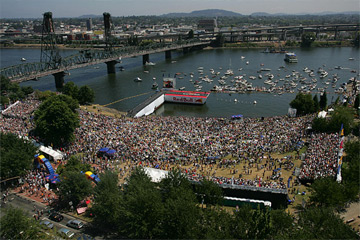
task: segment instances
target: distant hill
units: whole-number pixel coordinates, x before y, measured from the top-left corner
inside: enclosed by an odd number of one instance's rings
[[[83,15],[78,17],[79,18],[101,18],[104,16],[102,15],[88,14],[87,15]]]
[[[208,10],[203,10],[193,11],[189,13],[172,13],[161,15],[161,17],[223,17],[238,16],[242,16],[242,14],[230,11],[218,9],[206,9]]]
[[[294,14],[280,13],[272,13],[274,14],[263,12],[255,12],[250,14],[250,16],[286,16],[303,15],[316,15],[320,16],[331,15],[345,14],[346,15],[360,14],[360,12],[353,11],[343,12],[334,12],[326,11],[328,12],[310,13],[298,13]]]

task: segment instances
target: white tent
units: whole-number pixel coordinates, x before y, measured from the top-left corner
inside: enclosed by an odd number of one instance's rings
[[[327,112],[326,111],[322,111],[318,113],[318,118],[325,118],[327,114]]]
[[[58,160],[62,159],[63,158],[63,154],[58,152],[59,151],[56,151],[52,149],[41,145],[39,148],[40,151],[52,157],[53,159]]]
[[[167,176],[168,172],[168,171],[152,168],[149,168],[145,167],[144,169],[146,174],[151,177],[152,182],[159,182],[164,178]]]

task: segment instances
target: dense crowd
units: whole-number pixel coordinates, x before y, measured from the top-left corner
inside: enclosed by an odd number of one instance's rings
[[[326,134],[322,133],[320,134],[314,134],[311,136],[311,140],[307,150],[299,178],[303,180],[312,180],[321,177],[331,176],[335,176],[337,172],[337,166],[339,143],[339,134]]]
[[[305,129],[312,117],[290,118],[286,116],[263,118],[245,118],[235,121],[223,118],[169,117],[150,116],[136,119],[132,119],[123,117],[117,118],[95,113],[79,110],[80,126],[75,132],[76,139],[74,143],[62,149],[65,153],[65,161],[71,156],[78,153],[82,153],[82,161],[95,167],[96,173],[109,169],[118,170],[121,176],[125,176],[135,167],[139,165],[166,170],[171,170],[174,165],[181,166],[182,170],[191,180],[201,180],[204,176],[204,171],[216,183],[230,183],[239,185],[258,186],[273,188],[287,188],[277,173],[271,178],[264,178],[265,171],[275,171],[280,165],[290,170],[293,166],[291,159],[272,159],[271,154],[276,153],[285,153],[302,147],[302,140],[305,136]],[[312,137],[301,172],[300,178],[316,178],[320,176],[333,175],[336,167],[337,141],[337,135],[319,134]],[[13,109],[6,112],[6,116],[1,116],[1,131],[14,133],[25,137],[33,127],[30,115],[39,104],[35,99],[18,103]],[[231,173],[239,173],[233,167],[240,163],[246,163],[248,167],[241,173],[250,173],[255,165],[258,170],[264,170],[261,178],[261,174],[255,179],[247,179],[240,173],[237,178],[228,178],[216,176],[216,169],[228,168]],[[115,154],[98,156],[99,149],[105,147],[116,150]]]

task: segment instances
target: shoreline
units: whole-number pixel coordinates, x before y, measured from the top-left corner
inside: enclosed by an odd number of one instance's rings
[[[272,42],[262,41],[260,42],[245,42],[225,43],[225,46],[221,47],[213,47],[209,46],[203,49],[221,49],[230,48],[249,49],[270,48],[277,49],[300,48],[300,41],[294,41],[295,44],[291,46],[287,46],[286,41]],[[349,40],[342,40],[344,41],[336,40],[330,41],[315,41],[311,48],[315,48],[322,47],[320,48],[339,47],[354,47]],[[11,45],[0,44],[0,49],[41,49],[41,44],[24,44],[20,43],[20,44],[15,43]],[[64,50],[71,50],[94,49],[100,49],[89,46],[77,47],[72,47],[68,45],[64,44],[57,44],[57,48]]]

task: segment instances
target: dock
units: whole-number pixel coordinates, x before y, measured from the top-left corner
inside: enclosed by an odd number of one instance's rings
[[[127,116],[129,117],[136,118],[143,116],[146,116],[151,114],[165,102],[165,95],[166,91],[158,91],[143,102],[138,105],[134,108],[128,112]]]

